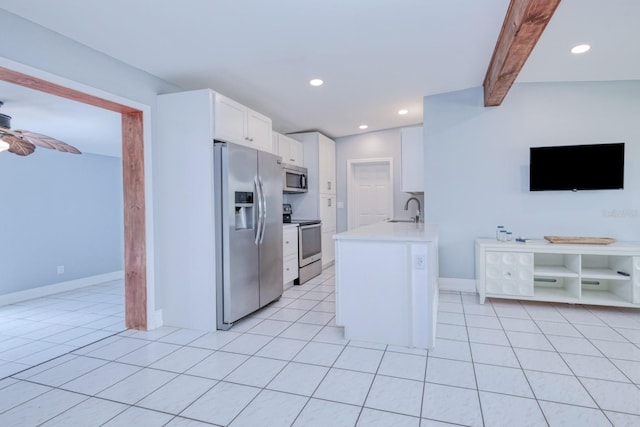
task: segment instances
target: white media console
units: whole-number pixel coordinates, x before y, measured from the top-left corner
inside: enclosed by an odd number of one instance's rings
[[[640,308],[640,244],[618,242],[608,245],[574,244],[562,244],[550,243],[544,240],[535,240],[527,243],[509,242],[500,242],[493,239],[477,239],[476,244],[476,282],[481,304],[489,297],[542,301]]]

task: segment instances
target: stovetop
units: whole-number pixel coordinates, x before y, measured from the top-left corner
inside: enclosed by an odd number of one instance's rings
[[[298,219],[292,219],[288,220],[284,220],[283,223],[288,223],[297,224],[302,226],[309,225],[320,224],[321,222],[320,220],[316,220]]]

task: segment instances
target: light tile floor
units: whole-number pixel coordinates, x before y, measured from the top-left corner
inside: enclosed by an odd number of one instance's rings
[[[19,372],[10,372],[0,382],[0,425],[30,426],[207,426],[439,426],[443,425],[502,426],[640,426],[640,310],[496,300],[479,305],[477,295],[441,292],[436,348],[430,351],[349,341],[334,323],[334,287],[333,268],[309,282],[286,291],[281,299],[225,331],[210,333],[165,327],[148,332],[124,331]],[[1,343],[15,338],[3,321]],[[32,352],[15,352],[9,363],[23,363],[18,354],[28,357]],[[47,334],[27,339],[50,344]],[[46,350],[31,342],[15,341],[35,349]],[[78,346],[65,341],[52,344]],[[34,307],[28,302],[17,307]]]
[[[91,343],[125,330],[124,315],[124,288],[123,281],[119,280],[50,296],[30,300],[0,307],[0,379],[70,352]]]

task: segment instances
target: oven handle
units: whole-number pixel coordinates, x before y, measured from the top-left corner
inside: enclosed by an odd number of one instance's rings
[[[298,227],[301,229],[306,229],[316,227],[320,228],[322,224],[320,223],[316,223],[318,224],[301,225]]]

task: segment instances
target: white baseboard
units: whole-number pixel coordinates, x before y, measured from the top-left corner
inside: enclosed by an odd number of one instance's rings
[[[0,295],[0,306],[59,293],[73,290],[121,279],[124,277],[124,272],[122,270],[113,272],[62,282],[44,286],[33,288],[4,295]]]
[[[452,291],[472,293],[476,293],[476,281],[473,279],[446,278],[440,277],[438,280],[439,289],[443,291]]]

